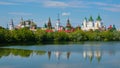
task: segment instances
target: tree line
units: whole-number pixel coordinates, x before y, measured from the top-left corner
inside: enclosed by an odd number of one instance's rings
[[[73,32],[68,33],[64,31],[56,32],[46,32],[45,30],[37,29],[36,31],[32,31],[26,28],[24,28],[16,30],[11,30],[0,28],[0,43],[32,43],[30,42],[36,43],[51,42],[66,42],[70,41],[74,42],[89,41],[120,41],[120,31],[114,30],[98,31],[100,30],[91,31],[93,30],[89,31],[76,30]]]

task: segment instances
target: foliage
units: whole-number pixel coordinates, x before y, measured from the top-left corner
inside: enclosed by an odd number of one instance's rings
[[[101,36],[99,32],[93,32],[89,31],[87,32],[86,33],[86,34],[88,38],[88,40],[93,41],[100,41],[101,40]]]
[[[34,33],[35,35],[36,41],[39,42],[43,42],[46,38],[46,32],[43,30],[38,30]]]
[[[62,31],[63,32],[55,32],[54,35],[54,41],[67,41],[68,39],[69,38],[67,33]]]
[[[113,31],[108,30],[106,31],[97,31],[99,30],[92,31],[88,31],[76,30],[73,32],[68,33],[63,31],[59,32],[47,32],[44,30],[39,29],[36,31],[32,31],[26,28],[24,28],[16,30],[9,30],[0,28],[0,43],[28,43],[32,42],[37,43],[49,42],[53,42],[68,41],[78,42],[81,41],[120,41],[120,32],[115,30]]]
[[[87,36],[84,34],[86,33],[80,30],[78,30],[74,32],[69,34],[69,39],[72,41],[86,41],[87,40]]]

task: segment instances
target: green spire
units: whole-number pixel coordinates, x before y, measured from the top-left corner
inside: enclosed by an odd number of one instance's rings
[[[99,14],[96,20],[99,21],[101,21],[102,20]]]
[[[92,15],[91,17],[90,15],[89,21],[93,21]]]
[[[47,28],[47,24],[45,22],[44,27]]]
[[[84,19],[87,21],[87,20],[86,16]]]
[[[113,30],[116,30],[116,26],[114,24],[113,26]]]

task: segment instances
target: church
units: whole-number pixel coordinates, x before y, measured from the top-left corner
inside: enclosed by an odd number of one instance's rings
[[[9,24],[9,30],[20,29],[20,28],[24,28],[24,27],[29,29],[33,31],[35,31],[37,27],[37,25],[32,21],[34,20],[25,20],[24,22],[23,18],[21,18],[21,22],[16,26],[14,26],[13,19],[11,19],[11,22]]]
[[[91,15],[89,19],[86,18],[86,16],[82,24],[81,29],[85,31],[94,30],[101,30],[105,29],[105,26],[104,26],[101,18],[99,14],[97,18],[95,21],[94,21]]]

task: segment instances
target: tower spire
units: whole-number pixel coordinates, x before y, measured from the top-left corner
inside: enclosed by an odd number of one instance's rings
[[[21,17],[21,22],[23,22],[23,17]]]
[[[47,25],[50,30],[52,27],[51,20],[49,16],[48,24],[49,25]]]
[[[58,12],[58,20],[60,20],[60,16]]]
[[[60,17],[58,12],[58,18],[55,26],[55,30],[58,31],[60,27]]]
[[[6,29],[9,29],[8,24],[7,25]]]
[[[11,21],[9,25],[9,29],[12,30],[14,29],[14,25],[13,20],[12,18]]]
[[[93,21],[92,15],[91,17],[90,15],[89,21]]]
[[[101,21],[102,20],[99,14],[96,20],[99,21]]]
[[[13,19],[11,19],[11,24],[13,28],[14,26]]]

